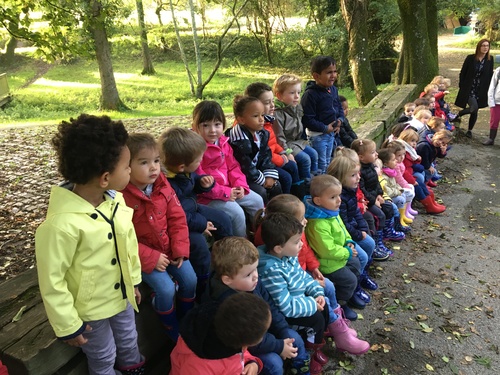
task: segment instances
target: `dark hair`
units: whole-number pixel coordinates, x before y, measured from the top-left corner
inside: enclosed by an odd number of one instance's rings
[[[430,100],[427,98],[421,97],[423,98],[417,98],[414,102],[417,107],[422,105],[428,107],[430,104]]]
[[[293,195],[289,194],[279,194],[271,199],[266,206],[265,209],[259,209],[256,214],[254,218],[255,224],[255,228],[257,228],[261,225],[262,221],[266,215],[276,213],[283,213],[291,216],[295,216],[297,214],[299,207],[304,205],[299,198]]]
[[[401,132],[407,128],[408,127],[408,123],[398,123],[394,125],[393,126],[391,129],[391,133],[394,137],[398,138]]]
[[[402,150],[405,150],[405,148],[404,144],[400,141],[396,139],[391,139],[393,140],[386,139],[381,146],[381,149],[385,149],[386,148],[390,150],[394,153],[396,154],[398,152]]]
[[[238,292],[225,299],[218,308],[214,318],[214,328],[219,339],[228,347],[240,350],[244,346],[252,346],[258,344],[262,339],[269,327],[271,318],[270,310],[268,305],[263,298],[257,296],[250,293],[242,292]]]
[[[192,124],[192,129],[197,132],[199,125],[205,122],[213,121],[213,120],[222,122],[224,130],[226,127],[226,118],[223,110],[219,103],[215,101],[205,100],[199,103],[194,107],[192,115],[193,119]]]
[[[340,95],[338,96],[340,103],[346,102],[347,100],[348,99],[344,96]]]
[[[78,184],[84,184],[106,172],[113,172],[118,162],[121,153],[126,144],[128,134],[121,121],[113,121],[107,116],[98,116],[82,114],[76,119],[70,118],[69,122],[62,121],[58,128],[58,133],[50,140],[58,156],[58,170],[67,181]]]
[[[242,116],[248,104],[258,101],[260,104],[260,100],[256,97],[248,96],[236,95],[233,101],[233,110],[235,117]]]
[[[478,60],[479,60],[479,55],[481,52],[481,46],[484,42],[488,42],[489,46],[489,49],[486,55],[485,56],[486,60],[490,60],[491,59],[490,55],[491,43],[489,39],[483,38],[477,43],[475,53],[475,59]]]
[[[158,141],[160,148],[160,154],[163,164],[168,168],[179,167],[181,164],[188,165],[195,161],[198,157],[202,155],[206,149],[206,142],[200,135],[189,129],[177,127],[173,127],[162,133]]]
[[[251,84],[246,87],[244,94],[251,97],[259,98],[262,93],[270,91],[272,92],[272,89],[268,84],[260,82],[256,82]]]
[[[313,58],[311,62],[311,73],[316,73],[321,74],[321,72],[332,65],[336,65],[336,62],[333,57],[327,56],[318,56],[314,58]]]
[[[383,148],[378,151],[378,156],[384,165],[385,164],[390,161],[391,157],[395,154],[393,150],[388,148]]]
[[[147,133],[130,133],[127,141],[127,145],[130,151],[131,157],[131,161],[141,150],[146,149],[157,149],[158,147],[156,141],[151,134]]]
[[[275,246],[283,246],[292,236],[302,233],[304,228],[301,222],[294,217],[283,213],[273,213],[265,216],[261,224],[261,231],[262,239],[268,250],[269,251],[273,250]]]

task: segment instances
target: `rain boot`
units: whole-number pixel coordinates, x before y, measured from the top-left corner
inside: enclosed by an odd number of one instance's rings
[[[401,241],[405,239],[405,234],[402,232],[396,231],[394,228],[394,223],[395,219],[394,217],[389,220],[386,220],[386,225],[384,229],[383,230],[383,238],[384,240],[397,241]]]
[[[494,141],[496,137],[498,129],[490,129],[490,133],[489,138],[482,143],[482,144],[487,146],[492,145],[494,145]]]
[[[371,298],[369,294],[360,287],[359,283],[354,292],[354,295],[366,304],[368,304],[371,302]]]
[[[364,341],[352,336],[349,332],[349,328],[343,319],[338,319],[328,325],[328,331],[332,334],[337,350],[342,352],[346,352],[352,355],[361,355],[365,353],[370,349],[370,345],[368,342]]]
[[[118,368],[122,375],[144,375],[145,373],[145,361],[143,356],[141,356],[142,361],[138,364],[126,367],[122,367]]]
[[[156,310],[155,311],[157,314],[166,331],[166,333],[176,344],[179,334],[179,327],[178,320],[173,306],[169,311],[164,312]]]
[[[312,350],[311,360],[314,360],[322,366],[328,363],[328,358],[321,350],[325,345],[326,343],[324,339],[323,342],[319,344],[315,344],[308,341],[305,342],[305,348],[311,350]]]
[[[399,213],[399,221],[402,227],[408,226],[408,224],[412,224],[414,220],[406,216],[406,205],[403,207],[398,209]]]
[[[401,232],[405,234],[411,232],[411,227],[407,224],[404,226],[403,226],[399,217],[396,217],[394,221],[394,230],[397,232]]]
[[[366,267],[361,274],[360,277],[360,285],[365,289],[371,290],[373,291],[378,289],[378,286],[376,282],[372,280],[369,276]]]
[[[186,315],[186,313],[194,307],[195,299],[196,298],[178,298],[176,302],[176,305],[177,317],[179,321]]]
[[[379,229],[376,233],[375,237],[376,247],[373,254],[373,259],[376,261],[384,261],[388,259],[388,257],[393,255],[393,254],[392,250],[391,250],[384,245],[383,240],[383,231]]]
[[[408,223],[409,224],[411,224],[412,223],[415,218],[408,210],[409,203],[405,203],[404,207],[404,214],[400,216]],[[412,222],[409,222],[405,219],[410,219]]]
[[[428,195],[426,198],[420,201],[426,210],[426,213],[431,214],[439,214],[445,211],[445,208],[440,208],[434,205],[434,201],[431,195]]]
[[[335,310],[334,308],[334,312],[338,317],[338,319],[343,319],[345,323],[348,327],[349,333],[351,336],[356,337],[358,336],[356,330],[350,327],[350,320],[346,318],[344,311],[344,310],[339,304]],[[328,335],[329,335],[333,336],[328,329],[327,327]]]
[[[299,360],[293,359],[291,365],[291,369],[290,373],[294,375],[309,375],[310,373],[310,358],[307,354],[307,358],[303,360]]]
[[[414,216],[418,215],[418,211],[414,210],[411,206],[411,202],[409,202],[408,204],[407,202],[406,209],[406,216],[409,217],[408,214],[408,213],[413,216]]]

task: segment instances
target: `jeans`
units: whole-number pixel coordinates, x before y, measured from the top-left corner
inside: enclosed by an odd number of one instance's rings
[[[178,296],[187,299],[191,299],[195,297],[197,278],[189,260],[184,260],[181,267],[177,269],[177,266],[169,265],[164,273],[156,270],[149,274],[142,271],[142,278],[153,290],[155,294],[154,302],[155,306],[154,307],[157,311],[164,312],[171,310],[173,306],[174,298],[176,291],[176,281],[178,285]]]
[[[369,255],[368,254],[359,244],[355,242],[355,244],[354,242],[355,248],[358,253],[357,258],[359,259],[360,267],[360,273],[362,272],[368,263],[368,262],[372,255],[373,251],[373,249],[369,249],[368,245],[367,248],[371,251]]]
[[[330,162],[333,148],[334,144],[334,133],[325,133],[325,134],[314,136],[310,138],[311,145],[315,149],[318,154],[318,168],[322,173],[326,173],[326,170]]]
[[[398,208],[396,209],[403,208],[406,202],[406,198],[402,195],[398,195],[400,196],[392,197],[392,203]],[[397,216],[396,214],[395,212],[395,216]]]
[[[373,252],[375,248],[375,242],[373,238],[369,235],[367,234],[365,238],[365,239],[356,242],[364,251],[365,252],[367,257],[367,261],[368,261],[372,258]],[[366,266],[361,268],[362,272]],[[361,264],[361,260],[360,258],[360,262]]]
[[[316,172],[318,168],[318,154],[311,146],[306,146],[303,151],[300,152],[294,156],[297,164],[299,177],[302,180],[311,178],[311,171]]]
[[[358,257],[352,257],[347,261],[347,265],[329,274],[323,275],[330,280],[335,286],[337,301],[341,301],[346,302],[351,298],[358,284],[358,278],[360,275],[360,262]]]
[[[325,286],[324,284],[324,289],[325,299],[329,313],[329,320],[328,324],[335,322],[338,318],[339,317],[335,314],[334,310],[339,306],[336,297],[336,293],[334,285],[330,279],[326,278],[324,278]]]
[[[426,186],[425,181],[424,173],[422,172],[414,172],[413,175],[417,181],[418,185],[414,186],[415,188],[415,196],[418,201],[425,199],[429,194],[429,191]]]
[[[223,211],[231,218],[233,235],[241,237],[246,237],[246,212],[248,215],[250,220],[253,222],[255,216],[259,210],[264,208],[264,203],[260,195],[251,190],[248,195],[247,193],[243,198],[238,199],[235,201],[230,201],[214,200],[208,203],[209,206]]]

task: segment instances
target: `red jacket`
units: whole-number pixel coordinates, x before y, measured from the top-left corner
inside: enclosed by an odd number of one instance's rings
[[[160,173],[154,184],[150,198],[130,182],[122,192],[127,205],[134,209],[133,222],[139,244],[139,254],[143,273],[151,273],[154,269],[162,252],[170,259],[175,259],[180,257],[189,258],[189,234],[184,211],[174,191],[166,179],[163,173]]]
[[[198,202],[202,204],[207,204],[212,200],[219,200],[228,201],[231,193],[231,189],[237,187],[243,187],[247,195],[250,190],[245,175],[241,170],[240,165],[234,157],[232,148],[229,143],[229,138],[223,135],[219,139],[219,145],[207,143],[207,148],[203,156],[200,166],[196,172],[201,175],[206,174],[213,176],[215,180],[215,184],[211,191],[204,193],[198,195]]]
[[[418,164],[417,162],[413,161],[408,151],[405,155],[405,160],[404,158],[403,163],[405,167],[405,171],[403,175],[403,177],[409,184],[414,185],[416,181],[415,177],[413,175],[413,166],[414,164]]]
[[[271,122],[266,121],[264,124],[264,129],[266,129],[270,134],[268,145],[271,150],[272,154],[272,162],[278,167],[283,166],[284,162],[282,155],[286,155],[285,150],[279,145],[273,129]]]
[[[447,117],[445,112],[441,109],[441,104],[440,106],[439,100],[443,99],[445,95],[445,93],[441,91],[440,91],[434,95],[435,101],[434,116],[444,119],[448,118]],[[427,93],[423,92],[420,94],[420,98],[424,97]]]

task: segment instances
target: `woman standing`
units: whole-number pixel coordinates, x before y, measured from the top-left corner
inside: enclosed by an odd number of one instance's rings
[[[475,54],[468,55],[465,60],[461,69],[459,77],[459,91],[455,103],[459,107],[463,108],[458,115],[461,116],[469,114],[469,120],[468,129],[466,136],[472,139],[472,130],[477,120],[478,113],[478,109],[488,106],[487,95],[489,86],[493,72],[493,61],[490,55],[490,43],[488,39],[482,39],[477,43]]]
[[[499,124],[500,120],[500,66],[495,71],[492,79],[489,86],[488,95],[488,105],[490,108],[490,134],[488,139],[482,143],[485,145],[493,145],[496,137]]]

